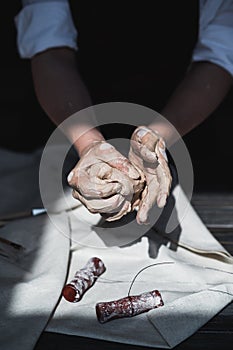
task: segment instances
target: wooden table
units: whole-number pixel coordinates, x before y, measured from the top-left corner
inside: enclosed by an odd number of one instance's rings
[[[223,193],[225,194],[202,193],[200,194],[193,194],[192,203],[197,212],[207,227],[224,247],[233,255],[233,194]],[[223,310],[193,335],[175,348],[177,350],[197,349],[214,350],[233,350],[233,302]],[[90,350],[94,349],[107,350],[148,350],[152,348],[132,346],[87,338],[44,332],[41,336],[34,350],[59,350],[63,349],[76,350]]]

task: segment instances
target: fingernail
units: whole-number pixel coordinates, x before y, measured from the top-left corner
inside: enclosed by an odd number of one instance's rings
[[[159,146],[159,150],[161,154],[162,154],[166,161],[168,161],[167,155],[166,152],[166,146],[164,141],[160,140]]]
[[[159,208],[161,208],[165,206],[167,197],[166,194],[163,194],[159,196],[157,202]]]
[[[75,172],[71,171],[68,176],[67,179],[68,183],[72,180],[74,173]]]
[[[132,167],[129,167],[128,170],[128,174],[127,174],[130,178],[135,179],[135,180],[140,178],[140,173],[137,171],[138,170]]]
[[[116,193],[120,193],[121,189],[122,189],[122,185],[119,183],[116,184],[115,185],[114,183],[113,188],[116,192]]]
[[[148,133],[148,129],[142,128],[137,131],[137,135],[141,138]]]
[[[137,220],[137,223],[140,225],[149,225],[150,223],[148,220],[148,219],[145,221]]]
[[[149,223],[148,216],[145,214],[142,215],[140,212],[138,212],[136,217],[137,223],[140,225],[144,225],[142,224],[147,225],[149,225],[150,221]]]

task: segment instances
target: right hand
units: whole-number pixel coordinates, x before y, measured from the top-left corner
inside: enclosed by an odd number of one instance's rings
[[[129,154],[129,159],[134,166],[140,169],[145,174],[146,185],[142,192],[136,219],[139,224],[144,224],[148,223],[148,214],[152,207],[157,203],[158,207],[161,208],[165,206],[170,191],[172,179],[167,159],[165,142],[159,134],[146,126],[139,126],[134,132],[131,137],[131,144]]]
[[[100,213],[105,217],[107,221],[113,221],[119,219],[124,215],[131,211],[138,203],[140,195],[145,183],[143,173],[132,165],[129,160],[116,150],[114,146],[105,141],[96,141],[83,152],[80,160],[70,173],[67,179],[69,184],[73,189],[73,197],[81,201],[91,213]]]

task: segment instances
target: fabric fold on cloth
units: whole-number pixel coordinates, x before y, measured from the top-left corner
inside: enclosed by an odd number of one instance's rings
[[[62,207],[58,204],[59,214],[42,215],[4,222],[5,226],[0,228],[0,234],[1,238],[9,240],[23,247],[19,252],[12,247],[11,252],[4,257],[4,244],[1,245],[0,264],[0,308],[1,312],[0,321],[0,349],[5,350],[29,350],[33,349],[38,339],[52,315],[61,296],[61,291],[65,282],[70,254],[70,228],[69,219],[66,213],[67,205]],[[40,197],[39,184],[39,169],[42,149],[38,149],[31,153],[20,153],[0,148],[0,192],[1,196],[0,207],[0,216],[4,217],[12,214],[24,212],[36,207],[41,209],[43,205]],[[56,169],[55,164],[51,164],[51,176],[56,176]],[[56,225],[54,225],[53,217],[55,217]],[[71,192],[66,196],[71,197]]]
[[[1,311],[0,322],[0,342],[2,350],[16,349],[21,350],[33,349],[39,337],[43,331],[53,312],[60,298],[61,292],[66,276],[69,259],[69,240],[66,238],[70,235],[67,215],[64,213],[59,215],[60,229],[65,232],[65,236],[55,228],[51,221],[43,217],[36,217],[20,220],[10,223],[0,230],[0,236],[22,245],[25,249],[17,261],[12,261],[0,256],[0,307]]]
[[[151,310],[148,314],[148,318],[167,343],[171,349],[193,334],[215,314],[219,313],[219,306],[223,304],[228,305],[232,300],[233,288],[228,289],[225,285],[220,285],[209,289],[191,294],[177,299],[161,308],[155,310]],[[192,308],[192,312],[190,312],[190,304]]]

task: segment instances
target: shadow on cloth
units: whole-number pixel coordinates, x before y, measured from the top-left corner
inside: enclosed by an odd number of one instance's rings
[[[176,251],[181,232],[181,228],[177,214],[175,197],[172,193],[175,188],[179,183],[176,168],[173,162],[169,164],[172,177],[172,182],[170,194],[165,206],[162,210],[156,206],[152,208],[149,215],[150,221],[154,224],[147,226],[143,225],[144,232],[141,228],[143,227],[136,223],[136,211],[132,212],[123,217],[119,220],[114,222],[108,222],[101,218],[97,225],[93,225],[92,228],[103,242],[105,246],[110,247],[116,245],[118,245],[123,248],[137,243],[141,240],[142,236],[147,236],[149,243],[149,250],[148,255],[152,258],[156,258],[160,249],[161,245],[167,245],[168,241],[172,242],[169,246],[170,249]],[[171,232],[167,233],[166,228],[172,215],[172,228]],[[153,219],[156,218],[156,221]]]

